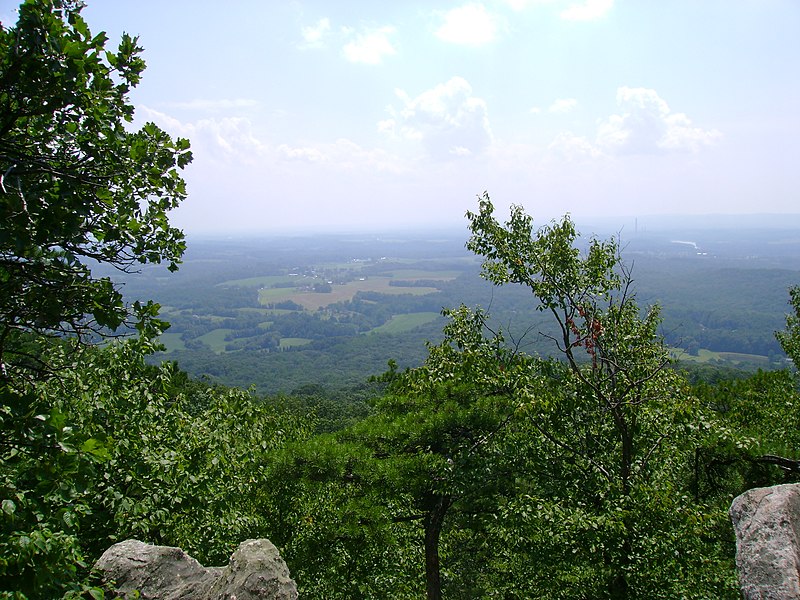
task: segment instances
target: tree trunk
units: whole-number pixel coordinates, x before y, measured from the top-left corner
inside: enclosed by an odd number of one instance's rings
[[[433,496],[432,504],[424,519],[424,537],[426,584],[426,600],[441,600],[442,596],[441,591],[439,554],[439,541],[446,513],[450,506],[451,500],[449,496]]]

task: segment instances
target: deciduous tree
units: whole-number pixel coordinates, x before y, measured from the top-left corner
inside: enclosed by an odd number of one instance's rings
[[[104,457],[104,439],[73,427],[72,417],[43,385],[59,386],[66,378],[51,378],[54,369],[67,369],[79,380],[80,357],[63,352],[67,343],[80,346],[96,334],[105,335],[134,324],[141,335],[137,353],[153,348],[149,340],[162,329],[157,306],[151,302],[127,306],[111,280],[94,276],[92,266],[101,262],[127,272],[140,264],[165,262],[176,270],[185,246],[182,232],[170,225],[166,214],[186,197],[185,184],[179,173],[192,159],[188,140],[174,139],[150,122],[136,131],[129,92],[139,81],[145,65],[136,39],[125,33],[116,49],[106,49],[106,34],[93,35],[81,15],[82,3],[76,0],[24,0],[15,27],[0,24],[0,428],[0,524],[0,587],[16,596],[51,597],[75,587],[75,574],[83,555],[78,540],[79,522],[87,514],[86,491],[94,471],[93,461]],[[71,389],[79,398],[87,389]]]
[[[91,265],[95,260],[127,271],[142,263],[165,261],[174,271],[185,248],[182,232],[168,224],[167,213],[186,197],[185,184],[179,173],[192,159],[188,140],[173,139],[151,122],[136,131],[131,125],[134,111],[128,92],[139,83],[145,65],[136,38],[124,34],[116,50],[106,49],[107,37],[103,32],[93,36],[81,14],[82,3],[74,0],[26,0],[20,7],[16,27],[0,26],[0,360],[5,371],[16,369],[24,353],[16,342],[25,332],[81,336],[101,330],[113,330],[123,325],[133,312],[141,328],[153,322],[156,312],[152,305],[126,306],[110,279],[93,277]]]
[[[794,286],[789,290],[790,296],[790,304],[794,313],[786,316],[786,326],[785,330],[776,332],[776,336],[782,348],[786,354],[792,361],[797,368],[800,368],[800,286]]]
[[[569,217],[534,230],[532,218],[516,205],[505,225],[498,222],[488,195],[482,196],[478,212],[467,213],[472,234],[467,247],[484,257],[483,276],[498,285],[519,284],[530,288],[536,308],[550,313],[557,326],[557,335],[550,337],[563,358],[563,366],[554,362],[549,376],[529,379],[517,387],[527,398],[528,423],[544,442],[531,448],[531,504],[562,523],[562,530],[548,537],[576,531],[571,546],[586,562],[577,565],[565,557],[557,569],[567,573],[560,594],[576,583],[575,596],[616,598],[653,597],[655,581],[667,582],[684,568],[681,560],[658,555],[668,550],[657,538],[668,538],[695,519],[702,523],[703,507],[692,506],[684,486],[690,457],[700,430],[697,401],[688,393],[686,384],[668,367],[669,354],[658,331],[659,307],[642,310],[636,301],[630,272],[622,262],[617,242],[590,239],[582,251],[574,224]],[[646,566],[659,559],[669,568],[657,575]]]
[[[401,374],[390,372],[391,385],[387,394],[376,403],[376,414],[347,432],[371,448],[376,459],[391,465],[395,477],[387,479],[388,489],[392,490],[396,521],[420,524],[425,567],[426,597],[430,600],[443,598],[440,550],[443,535],[454,512],[470,515],[496,505],[498,497],[515,484],[505,467],[509,461],[498,450],[500,441],[514,417],[519,400],[509,387],[517,370],[526,368],[517,354],[504,346],[502,335],[487,330],[487,314],[463,307],[443,312],[451,319],[444,328],[445,339],[439,344],[431,345],[424,365]]]

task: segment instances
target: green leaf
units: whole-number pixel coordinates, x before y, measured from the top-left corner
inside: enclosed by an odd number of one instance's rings
[[[5,514],[10,515],[14,514],[16,510],[16,504],[12,500],[8,499],[4,499],[2,502],[2,510]]]

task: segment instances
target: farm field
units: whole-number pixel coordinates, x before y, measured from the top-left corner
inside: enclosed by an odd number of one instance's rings
[[[280,339],[280,349],[295,348],[300,347],[309,344],[312,340],[305,338],[287,338],[289,337]]]
[[[342,263],[329,267],[321,266],[310,270],[312,274],[289,273],[281,275],[266,275],[225,281],[216,285],[223,287],[258,288],[258,301],[263,306],[268,307],[287,302],[295,303],[304,309],[312,312],[337,303],[351,301],[360,291],[391,295],[424,295],[439,292],[438,288],[428,285],[420,285],[419,282],[428,283],[453,281],[462,271],[454,270],[434,270],[404,267],[393,269],[381,269],[379,273],[366,274],[365,263]]]
[[[165,332],[159,337],[159,341],[165,346],[167,352],[171,352],[179,350],[185,350],[186,346],[179,333]]]
[[[222,328],[215,329],[203,335],[198,337],[198,340],[209,347],[213,352],[218,353],[226,352],[226,336],[231,333],[234,329]]]
[[[769,367],[770,361],[768,356],[763,355],[729,352],[717,352],[706,349],[700,349],[696,355],[691,355],[681,349],[677,349],[673,351],[674,358],[681,361],[701,363],[711,363],[715,362],[741,366],[746,365],[755,365],[761,367]]]
[[[124,291],[130,298],[152,298],[162,304],[162,317],[173,325],[161,338],[167,352],[154,358],[175,360],[192,374],[244,387],[255,384],[263,393],[287,392],[311,383],[329,386],[358,385],[367,376],[383,373],[390,358],[402,368],[414,366],[425,358],[425,342],[439,340],[443,324],[442,309],[464,305],[487,309],[494,327],[504,329],[527,353],[552,354],[546,314],[536,310],[529,292],[518,286],[493,287],[479,276],[480,264],[464,247],[464,238],[363,240],[331,238],[227,242],[194,242],[179,272],[170,277],[157,269],[146,269],[139,278],[127,280]],[[774,245],[770,233],[751,237],[742,256],[733,254],[742,244],[741,236],[735,235],[736,245],[718,233],[705,244],[699,233],[670,232],[636,237],[624,246],[634,264],[635,291],[643,307],[654,302],[662,307],[665,342],[674,347],[676,360],[700,366],[723,365],[739,369],[780,368],[786,363],[772,332],[782,328],[787,307],[788,287],[800,281],[800,250],[794,245]],[[694,239],[710,251],[702,257],[670,239]]]
[[[421,312],[419,313],[414,313],[398,315],[394,315],[388,322],[371,330],[370,334],[388,333],[393,334],[404,333],[410,331],[435,320],[439,318],[439,313],[431,312]]]
[[[433,287],[411,287],[392,285],[393,278],[379,277],[374,277],[368,279],[352,281],[344,284],[332,284],[329,292],[317,292],[306,287],[287,288],[283,287],[260,289],[258,297],[260,304],[267,306],[283,302],[291,301],[312,312],[336,303],[350,301],[360,292],[371,292],[392,295],[410,294],[415,295],[423,295],[435,293],[439,290]]]

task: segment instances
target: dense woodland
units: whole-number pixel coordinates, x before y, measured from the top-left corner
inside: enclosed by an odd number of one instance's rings
[[[673,279],[636,280],[645,260],[616,237],[582,239],[570,218],[539,225],[518,206],[500,223],[488,194],[466,218],[468,254],[461,273],[452,274],[452,263],[421,266],[394,286],[425,293],[359,295],[319,312],[300,309],[299,300],[269,299],[281,289],[256,282],[266,302],[247,285],[208,285],[209,296],[181,295],[168,286],[155,293],[185,350],[161,354],[166,328],[157,304],[135,297],[137,279],[124,277],[125,292],[102,272],[102,264],[122,274],[165,264],[164,278],[177,269],[187,247],[182,233],[170,226],[166,214],[188,196],[179,171],[192,160],[188,140],[174,139],[151,124],[132,132],[129,93],[144,69],[136,39],[125,36],[117,49],[108,49],[104,34],[92,36],[76,2],[29,0],[21,6],[18,25],[0,29],[0,357],[0,596],[10,598],[101,598],[112,594],[91,572],[91,563],[112,543],[128,538],[183,547],[205,564],[224,563],[241,540],[266,536],[279,547],[304,598],[738,598],[732,531],[726,512],[734,496],[751,487],[796,480],[800,414],[795,366],[800,360],[800,288],[791,287],[791,269],[746,272],[763,302],[790,301],[791,314],[777,326],[749,299],[733,293],[724,304],[750,321],[749,342],[738,336],[739,322],[715,327],[725,310],[686,315],[667,308],[686,284],[699,299],[726,296],[731,279],[685,266]],[[300,360],[301,368],[361,374],[330,387],[299,379],[271,394],[257,374],[259,361]],[[717,364],[689,372],[674,363],[675,348],[762,354],[772,369],[732,374]],[[230,387],[209,376],[234,364],[246,387]],[[207,378],[182,371],[194,340]],[[411,328],[368,335],[399,315],[415,315]],[[215,329],[232,334],[216,352],[202,337]],[[266,259],[257,275],[285,277]],[[304,346],[286,350],[286,339],[303,341]],[[418,355],[402,350],[416,339]],[[254,276],[251,262],[240,279]],[[381,356],[377,369],[366,357]]]

